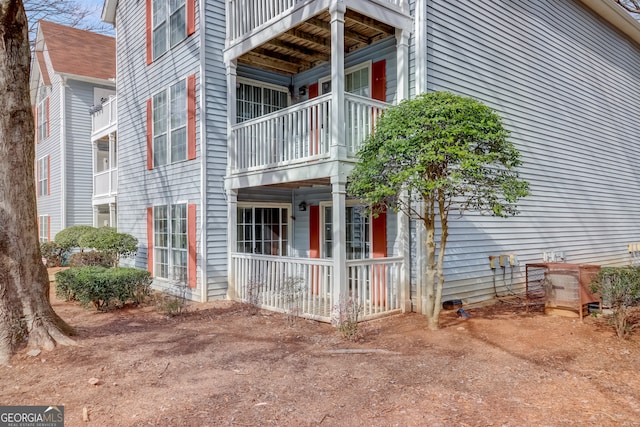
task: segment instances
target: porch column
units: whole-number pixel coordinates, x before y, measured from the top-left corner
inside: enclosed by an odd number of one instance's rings
[[[336,309],[338,304],[342,303],[347,296],[347,276],[346,253],[346,231],[345,227],[346,207],[346,176],[340,175],[331,177],[333,206],[332,213],[332,221],[333,257],[334,269],[332,277],[331,291],[332,311]]]
[[[115,135],[112,131],[109,135],[109,144],[108,148],[109,152],[109,193],[110,195],[116,192],[118,188],[113,188],[113,177],[114,169],[116,166],[116,160]]]
[[[397,234],[399,241],[398,247],[399,251],[398,255],[402,257],[403,259],[400,275],[399,291],[400,297],[400,306],[404,314],[411,311],[410,276],[410,244],[411,240],[410,229],[410,221],[408,216],[399,211],[397,224],[398,230]],[[397,51],[397,104],[408,98],[409,94],[408,74],[409,60],[409,31],[402,29],[396,29]],[[408,200],[408,195],[405,191],[401,196],[404,200]]]
[[[93,225],[94,227],[98,227],[100,226],[98,223],[99,214],[99,210],[97,205],[94,205],[93,208]]]
[[[227,251],[228,257],[228,283],[227,298],[234,299],[238,297],[235,279],[234,262],[233,264],[232,253],[237,252],[237,190],[233,189],[227,189],[228,224],[227,239],[228,247]]]
[[[109,221],[110,227],[117,228],[117,212],[116,203],[114,202],[110,202],[109,205],[109,214],[110,218]]]
[[[345,87],[344,78],[344,29],[346,6],[344,2],[340,0],[333,0],[330,6],[331,24],[331,112],[330,116],[331,124],[331,134],[330,138],[331,142],[330,153],[332,159],[342,159],[346,158],[347,152],[345,142],[344,108],[345,104],[344,91]]]
[[[414,36],[415,40],[414,44],[415,54],[415,94],[427,93],[427,86],[427,5],[425,1],[418,1],[415,5],[415,29]]]
[[[231,170],[235,168],[237,161],[237,156],[235,138],[231,127],[236,124],[236,106],[237,64],[237,60],[233,60],[226,64],[227,88],[227,132],[228,143],[227,148],[228,158],[226,175],[230,175]]]

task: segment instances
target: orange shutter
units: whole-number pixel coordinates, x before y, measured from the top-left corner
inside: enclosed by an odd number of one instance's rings
[[[315,155],[319,153],[319,126],[318,122],[319,118],[318,110],[318,106],[314,106],[310,111],[310,138],[309,155]],[[317,82],[312,84],[308,88],[308,98],[313,99],[319,95],[319,87]]]
[[[186,21],[187,37],[195,33],[195,0],[186,0]]]
[[[309,212],[310,250],[310,258],[320,258],[320,215],[319,206],[312,206],[309,207],[310,214]],[[318,265],[313,265],[311,268],[311,283],[312,293],[317,296],[320,292],[320,270]]]
[[[190,288],[197,288],[197,261],[196,238],[196,204],[188,204],[187,215],[187,225],[188,255],[188,284]]]
[[[147,65],[151,64],[153,60],[152,55],[152,0],[146,0],[146,61]]]
[[[50,160],[50,156],[47,156],[47,193],[45,194],[49,195],[51,194],[50,189],[51,183],[50,174],[51,176]]]
[[[195,92],[196,88],[196,75],[194,74],[187,77],[187,156],[190,161],[196,158],[196,96]]]
[[[386,102],[386,60],[382,60],[372,64],[372,98],[381,101]]]
[[[147,252],[148,270],[151,274],[153,278],[153,236],[154,238],[153,229],[153,208],[148,206],[147,211]]]
[[[372,218],[372,253],[373,258],[379,258],[386,257],[387,255],[386,214],[386,212],[379,213],[377,218],[375,217]]]
[[[153,167],[153,124],[152,117],[153,113],[152,108],[152,99],[147,100],[146,128],[147,150],[147,169],[152,171]]]

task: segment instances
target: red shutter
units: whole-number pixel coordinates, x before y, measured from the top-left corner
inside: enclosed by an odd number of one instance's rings
[[[317,97],[319,94],[319,87],[317,82],[308,86],[308,98],[311,99]]]
[[[47,195],[49,195],[51,194],[50,190],[51,184],[50,174],[51,176],[50,160],[50,156],[47,156]]]
[[[147,211],[147,250],[148,270],[151,274],[153,278],[153,236],[154,238],[153,231],[153,208],[148,206]]]
[[[153,60],[152,55],[152,0],[146,0],[146,61],[147,65],[151,64]]]
[[[34,127],[35,132],[34,133],[34,139],[36,144],[40,143],[39,142],[38,135],[39,132],[38,121],[37,107],[35,106],[32,107],[33,112],[34,122],[35,126]]]
[[[47,97],[45,102],[46,108],[46,134],[45,136],[48,137],[50,134],[50,99],[51,98]]]
[[[372,64],[372,99],[381,101],[386,102],[386,60],[382,60]]]
[[[49,216],[47,216],[47,241],[50,242],[51,240],[51,217]]]
[[[372,218],[372,246],[373,258],[382,258],[387,256],[387,238],[386,231],[387,227],[386,220],[386,212],[379,213],[377,218],[375,217]]]
[[[147,169],[152,171],[153,167],[153,130],[152,113],[153,115],[152,106],[152,99],[148,99],[147,102],[146,122],[147,156]]]
[[[196,92],[195,94],[196,86],[196,75],[194,74],[187,77],[187,152],[188,150],[187,156],[190,161],[196,158]]]
[[[310,214],[309,224],[310,238],[310,258],[320,258],[320,215],[319,206],[315,205],[309,206]]]
[[[187,211],[187,225],[188,255],[188,284],[190,288],[197,288],[197,261],[196,238],[196,204],[189,204]]]
[[[195,33],[195,0],[186,0],[186,19],[187,37]]]

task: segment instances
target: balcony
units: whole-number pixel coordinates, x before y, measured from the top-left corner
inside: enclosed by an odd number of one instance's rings
[[[99,106],[95,107],[91,114],[92,122],[92,136],[94,139],[100,137],[104,134],[114,130],[117,122],[117,97],[113,96]]]
[[[109,197],[117,195],[117,169],[111,169],[93,174],[93,197]]]
[[[255,119],[246,121],[231,127],[232,134],[230,151],[230,174],[237,174],[291,166],[330,158],[331,134],[331,94],[329,93]],[[347,158],[330,160],[356,160],[355,156],[365,140],[372,132],[379,116],[390,104],[359,96],[346,93],[344,113]]]

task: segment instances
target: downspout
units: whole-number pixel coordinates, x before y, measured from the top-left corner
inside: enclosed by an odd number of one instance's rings
[[[67,193],[66,188],[66,130],[65,116],[66,102],[65,98],[66,94],[66,77],[61,76],[60,96],[60,175],[61,209],[60,231],[67,228],[66,207],[66,197]]]
[[[207,149],[206,116],[206,97],[205,93],[206,69],[206,58],[205,39],[206,29],[205,8],[206,2],[202,1],[199,4],[199,24],[200,59],[199,63],[200,83],[200,99],[199,103],[200,115],[200,132],[201,154],[200,198],[201,214],[200,228],[201,278],[201,293],[200,298],[201,302],[206,302],[208,298],[208,273],[207,268],[208,264],[207,241],[207,196]]]

